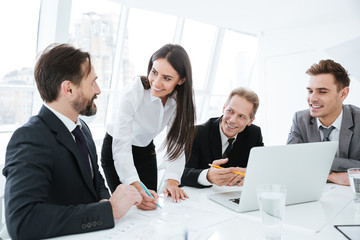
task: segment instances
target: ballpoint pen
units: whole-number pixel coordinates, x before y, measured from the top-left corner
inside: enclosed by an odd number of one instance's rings
[[[147,188],[146,187],[140,180],[139,183],[140,185],[148,195],[152,198],[154,198]],[[161,206],[157,203],[156,204],[161,210]]]
[[[218,169],[222,169],[224,168],[216,165],[214,165],[209,163],[208,165],[211,167],[218,168]],[[245,176],[245,174],[241,172],[237,171],[231,171],[234,173]]]

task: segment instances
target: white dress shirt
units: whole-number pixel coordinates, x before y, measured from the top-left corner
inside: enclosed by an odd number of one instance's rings
[[[113,138],[112,150],[113,152],[114,165],[121,182],[125,184],[130,184],[140,180],[134,164],[132,152],[132,145],[140,147],[145,147],[167,126],[167,133],[172,125],[175,116],[176,102],[176,96],[172,96],[168,98],[164,107],[160,98],[152,96],[150,89],[145,90],[141,82],[140,78],[136,78],[130,85],[126,87],[120,97],[117,108],[117,113],[112,122],[107,127],[107,131]],[[184,151],[179,158],[172,161],[168,161],[165,172],[164,179],[174,179],[180,182],[181,177],[185,164],[185,155]]]
[[[320,126],[322,126],[324,128],[328,128],[332,126],[336,127],[330,132],[329,139],[332,141],[339,141],[339,137],[341,124],[342,123],[343,109],[340,114],[334,122],[328,127],[324,126],[317,117],[316,119],[317,123],[320,133],[321,139],[323,139],[323,134],[321,130],[320,131]]]
[[[199,175],[198,179],[198,183],[205,186],[209,186],[213,184],[207,180],[207,172],[209,171],[209,167],[208,169],[204,169]],[[219,130],[221,139],[222,147],[222,154],[224,153],[229,144],[228,139],[224,133],[223,132],[221,128],[221,119],[219,125]],[[237,135],[234,137],[235,139],[236,142]]]
[[[339,137],[341,124],[342,123],[343,109],[335,121],[328,127],[327,127],[323,125],[322,124],[318,118],[316,118],[317,123],[319,131],[320,131],[320,136],[322,140],[324,136],[322,131],[320,130],[320,126],[322,126],[324,128],[329,128],[332,126],[336,127],[331,131],[331,132],[329,136],[330,141],[339,141]],[[336,154],[336,156],[339,156],[339,149],[338,147]]]

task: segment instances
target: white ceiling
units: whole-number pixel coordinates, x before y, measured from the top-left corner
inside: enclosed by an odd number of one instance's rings
[[[263,32],[288,28],[300,28],[312,25],[320,25],[325,24],[355,22],[360,23],[360,1],[356,0],[256,0],[183,0],[179,1],[169,0],[112,0],[128,6],[150,10],[193,19],[247,33],[256,34]]]
[[[340,60],[347,65],[352,75],[360,79],[360,68],[356,67],[360,60],[360,0],[180,0],[111,0],[127,6],[159,12],[191,19],[254,35],[262,36],[264,55],[271,56],[292,52],[311,51],[315,50],[327,52],[332,58]]]

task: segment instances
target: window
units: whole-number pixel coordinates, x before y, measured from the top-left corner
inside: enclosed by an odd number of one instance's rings
[[[99,146],[102,139],[106,122],[106,117],[111,116],[111,110],[116,106],[112,98],[122,87],[139,75],[146,75],[149,59],[154,52],[167,43],[180,43],[188,52],[192,65],[198,123],[202,123],[210,117],[219,116],[227,96],[232,89],[239,86],[249,86],[257,45],[257,39],[251,36],[192,20],[166,14],[133,8],[128,8],[113,0],[71,0],[71,6],[68,42],[74,46],[90,52],[95,70],[98,76],[98,83],[102,92],[96,101],[98,112],[95,116],[86,119],[91,125],[93,133],[98,129],[100,134],[93,135]],[[36,47],[43,35],[37,40],[39,14],[41,0],[25,1],[14,0],[0,3],[0,21],[12,23],[2,25],[9,37],[2,38],[0,62],[0,133],[3,133],[0,142],[1,146],[6,146],[10,136],[15,129],[25,123],[34,112],[37,98],[33,75],[36,55]],[[5,148],[0,150],[0,154],[4,155]],[[41,21],[49,20],[46,15]],[[49,7],[60,7],[56,4]]]
[[[176,26],[176,17],[164,14],[131,8],[129,14],[127,29],[126,37],[123,54],[123,61],[129,64],[123,68],[125,78],[124,83],[132,80],[135,76],[147,74],[147,69],[150,57],[157,50],[165,44],[173,42]]]
[[[0,89],[0,132],[13,131],[17,127],[25,123],[32,114],[32,106],[33,92],[35,88],[34,84],[33,71],[36,55],[37,31],[39,16],[40,0],[28,1],[0,1],[0,20],[3,33],[8,35],[1,38],[0,51]]]
[[[236,32],[230,30],[226,30],[222,46],[221,51],[219,62],[214,85],[213,94],[228,95],[232,89],[242,86],[243,87],[248,87],[254,62],[257,49],[257,38],[252,36]]]
[[[72,0],[72,6],[69,33],[69,43],[90,53],[92,58],[93,65],[98,77],[97,81],[102,92],[96,101],[98,108],[98,113],[94,116],[86,119],[94,125],[104,126],[105,122],[105,119],[109,96],[109,89],[111,85],[111,79],[113,63],[113,59],[116,47],[116,41],[121,9],[121,5],[108,0],[99,2],[94,0]]]
[[[208,110],[206,111],[207,115],[206,119],[210,117],[221,115],[222,108],[226,100],[228,95],[234,88],[241,87],[249,87],[249,85],[253,67],[257,49],[257,38],[252,36],[229,30],[226,30],[221,48],[220,56],[215,78],[214,85],[211,94]]]
[[[7,144],[14,130],[26,122],[32,114],[32,107],[33,93],[35,89],[33,74],[33,70],[36,54],[37,33],[40,5],[40,0],[24,1],[15,0],[13,1],[0,1],[0,14],[1,30],[4,34],[1,39],[0,50],[0,107],[0,164],[4,164],[4,158]]]
[[[211,57],[212,50],[214,42],[216,27],[191,20],[185,20],[184,28],[182,37],[181,44],[185,49],[188,53],[192,64],[193,78],[194,89],[199,90],[204,90],[209,65]]]

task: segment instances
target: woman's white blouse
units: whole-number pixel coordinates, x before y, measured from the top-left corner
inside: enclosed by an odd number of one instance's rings
[[[169,131],[175,116],[176,104],[176,96],[169,97],[164,107],[162,104],[161,99],[152,95],[150,89],[146,90],[143,87],[140,78],[136,78],[130,85],[126,87],[120,97],[120,101],[115,104],[117,107],[117,112],[111,123],[107,125],[107,131],[113,138],[112,149],[115,168],[119,176],[121,182],[125,184],[130,184],[140,180],[134,164],[131,145],[142,147],[147,146],[167,125],[167,132]],[[180,181],[185,165],[185,156],[184,151],[179,158],[172,161],[168,161],[164,177],[165,180],[172,179]]]

